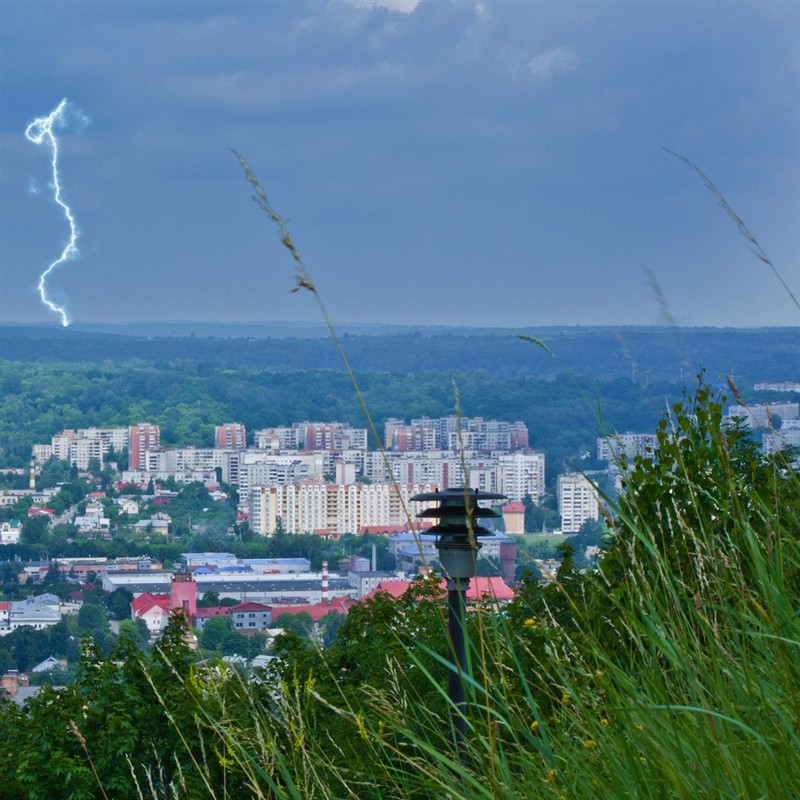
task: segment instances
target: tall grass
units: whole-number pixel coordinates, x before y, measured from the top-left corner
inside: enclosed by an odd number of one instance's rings
[[[468,621],[472,677],[466,679],[469,709],[466,759],[452,751],[444,676],[451,667],[447,649],[419,635],[423,629],[445,639],[440,613],[417,613],[412,598],[391,613],[380,599],[349,622],[328,652],[295,649],[264,685],[231,676],[208,687],[220,713],[204,712],[201,716],[254,797],[384,798],[675,797],[786,798],[800,795],[800,480],[787,457],[763,458],[739,431],[723,425],[720,399],[702,386],[660,424],[658,457],[625,464],[625,493],[610,509],[613,542],[597,570],[579,573],[567,553],[556,581],[547,587],[525,583],[517,600],[501,613],[490,607],[475,609]],[[317,292],[302,266],[297,286]],[[369,626],[384,624],[385,636],[376,642]],[[732,216],[752,244],[758,245],[736,215]],[[276,217],[260,192],[260,205]],[[244,161],[250,183],[261,189]],[[435,607],[435,598],[418,601]]]
[[[684,497],[664,496],[665,515],[673,514],[692,550],[688,563],[677,565],[648,517],[639,520],[635,500],[622,507],[618,550],[606,569],[583,575],[565,568],[551,587],[524,586],[520,598],[502,615],[486,607],[472,614],[470,636],[474,677],[468,681],[470,713],[466,760],[455,757],[447,728],[448,703],[442,678],[448,659],[424,644],[416,645],[398,633],[403,645],[385,658],[363,639],[360,656],[373,665],[359,686],[343,680],[341,652],[335,650],[284,670],[282,680],[260,688],[232,675],[207,690],[227,713],[205,715],[207,729],[224,747],[254,797],[384,798],[673,797],[785,798],[800,796],[800,617],[798,613],[800,559],[797,475],[784,471],[778,506],[732,475],[728,488],[750,502],[748,510],[732,509],[722,529],[704,530],[701,518],[687,516],[684,501],[703,500],[709,487],[694,475],[673,476],[686,484]],[[349,630],[339,648],[358,646],[357,630]],[[722,457],[725,440],[719,439],[711,456]]]

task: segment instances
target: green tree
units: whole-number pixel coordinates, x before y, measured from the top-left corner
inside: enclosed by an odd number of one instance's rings
[[[41,489],[54,487],[69,480],[71,472],[71,466],[69,462],[65,460],[58,460],[54,458],[50,458],[42,464],[40,471],[37,477],[37,488]]]
[[[5,748],[15,757],[0,760],[0,795],[11,798],[22,797],[32,800],[73,800],[77,798],[138,797],[137,787],[148,785],[148,776],[156,776],[166,792],[174,777],[182,789],[182,797],[209,797],[208,786],[224,786],[243,797],[242,787],[226,778],[220,759],[203,751],[197,724],[198,698],[190,678],[191,652],[187,647],[185,621],[178,614],[170,622],[158,646],[149,657],[142,654],[133,638],[122,634],[107,658],[96,645],[86,645],[73,684],[58,691],[46,686],[41,694],[29,701],[24,713],[11,703],[0,704],[0,733]],[[193,767],[202,762],[204,775]]]
[[[318,623],[321,637],[321,641],[324,648],[330,647],[336,639],[337,635],[345,620],[345,616],[334,609],[320,619]]]
[[[219,616],[210,618],[205,622],[199,638],[199,644],[205,650],[219,653],[221,655],[238,655],[247,656],[249,649],[247,638],[233,629],[232,618]]]
[[[198,607],[215,607],[220,605],[220,598],[218,592],[211,590],[203,593],[202,597],[197,602]]]
[[[48,528],[49,522],[48,518],[42,515],[38,515],[31,517],[26,517],[22,524],[21,541],[26,544],[36,544],[46,542],[48,535]]]
[[[544,531],[557,529],[560,525],[560,517],[557,512],[552,510],[549,505],[554,501],[551,495],[546,495],[538,504],[534,502],[530,495],[526,495],[523,499],[523,504],[525,508],[525,518],[524,527],[526,532],[531,533],[539,533]]]
[[[91,636],[97,643],[100,647],[105,648],[110,644],[111,636],[109,621],[105,607],[101,604],[90,603],[84,602],[78,613],[78,629],[81,634]]]
[[[142,626],[136,623],[144,621],[140,620],[134,621],[130,619],[122,619],[119,625],[119,637],[127,637],[135,643],[139,650],[143,653],[147,653],[150,651],[149,640],[149,634],[147,630],[146,625]]]
[[[50,655],[66,660],[71,664],[77,663],[80,655],[80,632],[76,615],[70,614],[63,616],[57,624],[46,629],[49,640]]]
[[[14,669],[24,672],[28,671],[34,666],[50,656],[50,646],[47,634],[43,631],[38,631],[30,626],[24,626],[14,630],[3,639],[7,649]]]
[[[295,614],[287,613],[280,614],[273,622],[273,626],[288,631],[301,638],[309,638],[315,625],[311,616],[308,612],[302,611]]]
[[[120,587],[111,592],[106,598],[106,606],[110,615],[117,620],[126,620],[130,618],[131,614],[131,609],[130,605],[134,598],[133,593],[124,587]]]

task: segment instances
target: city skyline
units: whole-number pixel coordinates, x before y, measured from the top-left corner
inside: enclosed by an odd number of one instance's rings
[[[249,198],[251,191],[230,149],[242,152],[287,225],[335,322],[497,326],[669,324],[723,326],[798,325],[799,310],[695,173],[663,148],[689,158],[709,177],[757,239],[796,296],[800,285],[800,5],[788,3],[504,3],[379,0],[297,3],[26,3],[6,0],[0,8],[1,77],[0,322],[58,323],[39,299],[36,282],[65,245],[69,230],[48,192],[49,154],[26,139],[24,130],[68,98],[72,124],[59,132],[62,190],[77,219],[79,254],[48,277],[51,293],[75,321],[320,322],[313,296],[294,289],[293,263],[274,226]]]

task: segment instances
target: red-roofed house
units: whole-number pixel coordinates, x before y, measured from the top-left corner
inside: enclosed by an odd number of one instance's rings
[[[368,534],[373,535],[390,536],[401,533],[406,533],[410,530],[408,524],[390,525],[382,525],[362,526],[359,530],[359,535]]]
[[[491,600],[499,602],[506,602],[515,598],[515,592],[499,577],[494,576],[490,577],[475,577],[471,579],[469,588],[467,591],[467,599],[472,601],[483,600]]]
[[[381,581],[377,588],[365,595],[364,599],[370,599],[380,592],[386,592],[394,598],[398,599],[403,596],[412,584],[412,582],[407,580],[392,580],[387,581]]]
[[[55,517],[56,513],[54,509],[46,507],[31,506],[28,510],[28,517],[44,516],[52,519]]]
[[[338,541],[341,537],[341,533],[334,528],[328,527],[323,528],[316,528],[313,530],[313,534],[327,540]]]
[[[306,605],[286,606],[270,606],[273,621],[282,614],[287,614],[294,615],[303,612],[307,612],[316,623],[332,611],[346,616],[349,608],[356,602],[348,598],[338,598],[329,603],[319,603]]]
[[[145,592],[137,596],[131,603],[131,614],[134,621],[140,619],[144,620],[151,634],[160,633],[166,627],[169,617],[170,595],[154,595]]]
[[[144,619],[151,634],[162,632],[168,623],[170,614],[177,610],[183,611],[189,621],[193,623],[196,613],[196,585],[189,574],[185,572],[178,572],[172,578],[170,595],[142,593],[131,602],[131,612],[133,620]]]

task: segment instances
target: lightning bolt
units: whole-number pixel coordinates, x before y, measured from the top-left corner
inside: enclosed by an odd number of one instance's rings
[[[62,198],[58,169],[58,157],[59,151],[58,140],[53,131],[55,124],[65,124],[65,113],[67,106],[67,99],[63,99],[59,104],[48,116],[36,119],[25,129],[25,135],[28,140],[37,145],[46,144],[51,149],[52,187],[55,201],[61,208],[68,223],[70,233],[68,241],[60,255],[39,277],[38,288],[41,300],[50,310],[60,315],[62,325],[67,328],[69,320],[65,309],[54,302],[47,295],[46,280],[50,273],[61,264],[75,257],[78,252],[77,246],[78,230],[71,209]]]

